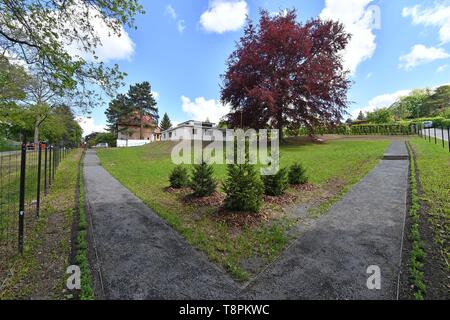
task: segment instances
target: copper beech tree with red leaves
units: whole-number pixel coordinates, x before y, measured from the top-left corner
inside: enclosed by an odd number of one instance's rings
[[[314,127],[325,125],[335,125],[342,120],[348,103],[347,94],[350,84],[348,77],[349,72],[343,68],[342,51],[346,48],[351,36],[345,32],[342,23],[313,19],[303,24],[296,21],[297,13],[294,9],[272,17],[265,9],[261,11],[259,25],[255,27],[252,21],[248,20],[244,33],[227,62],[227,71],[223,78],[221,93],[222,102],[231,104],[231,110],[227,117],[228,123],[235,126],[251,127],[256,129],[270,127],[279,128],[282,139],[282,128],[296,128],[305,127],[313,132]]]

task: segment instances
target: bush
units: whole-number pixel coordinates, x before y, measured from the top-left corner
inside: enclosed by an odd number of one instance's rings
[[[196,197],[201,197],[210,196],[214,192],[216,187],[216,183],[213,177],[213,166],[209,165],[204,162],[194,166],[191,181],[191,188],[194,190],[193,195]]]
[[[169,177],[170,185],[173,188],[181,188],[187,186],[188,186],[189,182],[187,170],[182,166],[178,164],[172,171]]]
[[[287,172],[287,168],[282,168],[274,175],[269,175],[263,176],[264,190],[265,194],[271,196],[280,196],[284,194],[288,187],[289,183]]]
[[[294,163],[291,167],[288,174],[289,178],[289,183],[293,185],[297,185],[304,184],[308,182],[308,178],[306,175],[306,169],[304,169],[302,165],[298,163]]]
[[[259,212],[262,204],[262,198],[264,191],[264,186],[259,175],[256,170],[254,165],[249,164],[248,161],[244,164],[234,164],[228,165],[227,170],[228,175],[223,185],[223,188],[226,194],[226,197],[224,201],[224,206],[226,210],[235,211],[255,212]]]

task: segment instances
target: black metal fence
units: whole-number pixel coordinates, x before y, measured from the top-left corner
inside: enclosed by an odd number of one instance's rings
[[[431,128],[426,128],[422,125],[413,125],[413,129],[415,134],[422,138],[423,138],[431,143],[433,142],[436,144],[441,144],[444,149],[447,148],[450,153],[450,127],[439,126],[435,126]]]
[[[49,191],[55,178],[55,173],[60,163],[69,154],[69,149],[61,146],[48,146],[42,143],[37,146],[23,144],[20,151],[9,151],[0,153],[0,261],[12,254],[23,253],[26,231],[32,229],[39,217],[41,201]]]

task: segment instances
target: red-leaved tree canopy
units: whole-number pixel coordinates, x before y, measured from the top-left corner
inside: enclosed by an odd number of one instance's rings
[[[222,102],[231,104],[231,111],[226,120],[232,125],[256,128],[274,127],[280,129],[280,135],[284,127],[297,128],[303,126],[311,130],[316,126],[336,124],[342,120],[348,103],[347,92],[350,86],[348,71],[343,68],[342,52],[350,40],[350,35],[344,31],[343,25],[337,22],[313,19],[303,24],[296,21],[297,15],[294,9],[282,14],[271,17],[267,11],[261,11],[259,26],[255,26],[252,22],[248,21],[243,36],[237,44],[237,48],[230,56],[227,63],[227,71],[223,78],[221,94]]]

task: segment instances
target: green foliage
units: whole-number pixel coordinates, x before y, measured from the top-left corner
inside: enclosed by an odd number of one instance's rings
[[[230,211],[259,212],[262,204],[262,198],[264,191],[264,186],[258,173],[257,173],[255,165],[250,164],[247,159],[245,164],[232,164],[227,166],[227,177],[223,185],[224,192],[226,193],[226,197],[224,201],[224,205],[225,209]]]
[[[354,135],[407,135],[411,133],[410,124],[409,122],[398,122],[391,124],[374,124],[356,125],[352,125],[350,129],[350,133]]]
[[[392,105],[389,108],[389,109],[397,119],[413,118],[417,118],[425,116],[431,112],[428,109],[426,102],[430,94],[429,90],[416,89],[412,91],[408,96],[402,97]]]
[[[368,112],[367,115],[367,120],[369,123],[382,124],[390,123],[394,120],[392,115],[388,108],[379,108],[381,109],[377,109],[372,112]]]
[[[281,168],[276,174],[272,175],[267,175],[263,176],[264,189],[264,193],[267,195],[274,196],[280,196],[284,194],[287,189],[289,185],[288,173],[286,168]]]
[[[4,56],[0,54],[0,107],[4,103],[11,101],[19,100],[24,99],[26,95],[25,90],[27,85],[29,81],[29,76],[22,67],[10,63],[8,59]]]
[[[201,197],[210,196],[215,190],[217,184],[213,177],[213,173],[214,171],[213,166],[203,162],[200,164],[194,165],[192,173],[190,184],[193,191],[193,195],[196,197]]]
[[[116,142],[117,142],[115,134],[108,132],[104,132],[106,133],[99,133],[96,135],[94,145],[101,143],[108,143],[108,146],[111,147],[116,147]]]
[[[163,117],[160,124],[161,131],[164,131],[168,129],[172,126],[172,124],[167,113],[164,113]]]
[[[293,185],[298,185],[305,184],[308,182],[308,178],[306,174],[306,169],[299,163],[294,163],[290,168],[288,173],[289,183]]]
[[[120,86],[125,74],[119,71],[117,65],[108,68],[95,53],[101,44],[98,32],[94,27],[99,24],[105,24],[110,34],[121,35],[123,24],[134,27],[134,16],[145,11],[137,0],[122,1],[118,0],[104,1],[99,0],[87,1],[70,0],[60,1],[32,1],[0,1],[0,23],[2,27],[0,37],[1,47],[7,49],[9,54],[29,63],[31,69],[35,70],[45,76],[45,80],[54,91],[72,90],[77,97],[76,102],[79,107],[86,107],[92,104],[98,104],[101,95],[90,87],[97,86],[103,89],[109,94]],[[71,55],[66,48],[76,46],[81,52],[77,55]],[[89,59],[84,59],[80,57],[88,55]]]
[[[172,171],[169,176],[170,186],[173,188],[180,188],[185,187],[189,185],[189,179],[187,169],[181,165],[177,165]]]

